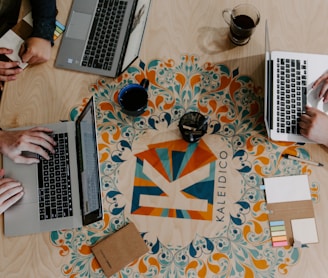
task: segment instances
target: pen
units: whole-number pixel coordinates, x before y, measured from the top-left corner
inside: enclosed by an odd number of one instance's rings
[[[196,129],[201,130],[205,125],[205,123],[206,125],[209,120],[209,117],[206,117],[202,124]]]
[[[288,154],[283,154],[283,156],[284,158],[293,160],[305,163],[316,166],[325,166],[321,163],[305,159],[300,158],[300,157]]]

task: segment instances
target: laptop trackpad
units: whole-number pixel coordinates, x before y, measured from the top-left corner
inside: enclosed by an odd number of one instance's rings
[[[14,164],[11,160],[8,164],[12,163],[11,167],[6,168],[5,171],[5,175],[8,177],[14,178],[15,180],[22,181],[22,185],[24,189],[24,194],[23,198],[16,204],[31,203],[37,203],[38,201],[38,175],[37,164],[28,165],[22,164]]]
[[[73,39],[84,40],[86,39],[88,34],[90,23],[92,19],[92,15],[77,12],[73,12],[72,15],[70,23],[67,30],[66,36]]]
[[[4,218],[5,218],[4,224],[5,236],[19,236],[31,233],[40,232],[40,224],[38,210],[38,204],[34,203],[32,204],[27,204],[15,206],[12,207],[5,212]]]

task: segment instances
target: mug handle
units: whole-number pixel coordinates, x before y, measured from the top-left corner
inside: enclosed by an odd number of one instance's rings
[[[228,25],[230,25],[231,21],[232,14],[232,10],[230,9],[224,9],[222,12],[222,14],[223,18]],[[229,18],[227,18],[227,15],[229,15]]]
[[[147,90],[149,85],[149,80],[145,78],[141,81],[140,85],[143,87],[143,88]]]

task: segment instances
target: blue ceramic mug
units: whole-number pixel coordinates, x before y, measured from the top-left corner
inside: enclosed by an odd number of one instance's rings
[[[119,93],[118,100],[123,112],[128,115],[133,116],[138,116],[144,113],[147,107],[148,99],[148,94],[147,90],[149,85],[149,80],[144,78],[140,84],[134,84],[136,83],[129,84],[122,88]]]

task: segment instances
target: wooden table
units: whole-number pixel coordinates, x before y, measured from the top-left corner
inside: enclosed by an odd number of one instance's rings
[[[227,27],[220,13],[226,7],[230,8],[240,3],[238,1],[198,0],[193,1],[181,0],[177,1],[171,0],[164,1],[153,0],[141,50],[140,57],[146,64],[156,58],[166,62],[170,59],[178,63],[183,55],[197,55],[199,66],[205,63],[224,64],[231,69],[239,68],[239,75],[250,76],[258,88],[264,88],[264,25],[266,18],[269,24],[271,48],[275,50],[285,50],[328,54],[327,43],[328,23],[324,20],[328,6],[328,2],[299,0],[289,1],[265,1],[255,0],[243,1],[254,4],[260,11],[261,21],[249,43],[242,47],[233,46],[227,38]],[[52,122],[69,118],[70,111],[81,103],[82,99],[92,94],[88,87],[102,77],[56,69],[53,65],[60,39],[53,46],[52,58],[46,64],[30,67],[23,72],[15,82],[7,83],[1,100],[0,113],[0,127],[12,127]],[[67,251],[60,250],[51,244],[48,233],[15,238],[6,238],[1,233],[0,269],[1,277],[64,277],[63,265],[69,264],[69,259],[61,254]],[[296,265],[287,268],[287,277],[326,277],[328,273],[326,265],[328,258],[326,250],[327,244],[325,237],[328,232],[326,221],[328,212],[326,179],[328,172],[328,150],[318,145],[305,145],[304,149],[308,151],[313,159],[324,163],[325,167],[307,167],[310,182],[319,184],[318,200],[314,204],[320,243],[312,245],[308,248],[301,251],[301,256]],[[65,24],[71,1],[58,0],[57,4],[59,12],[57,19]],[[107,83],[113,80],[104,78]],[[282,266],[281,273],[286,269]]]

